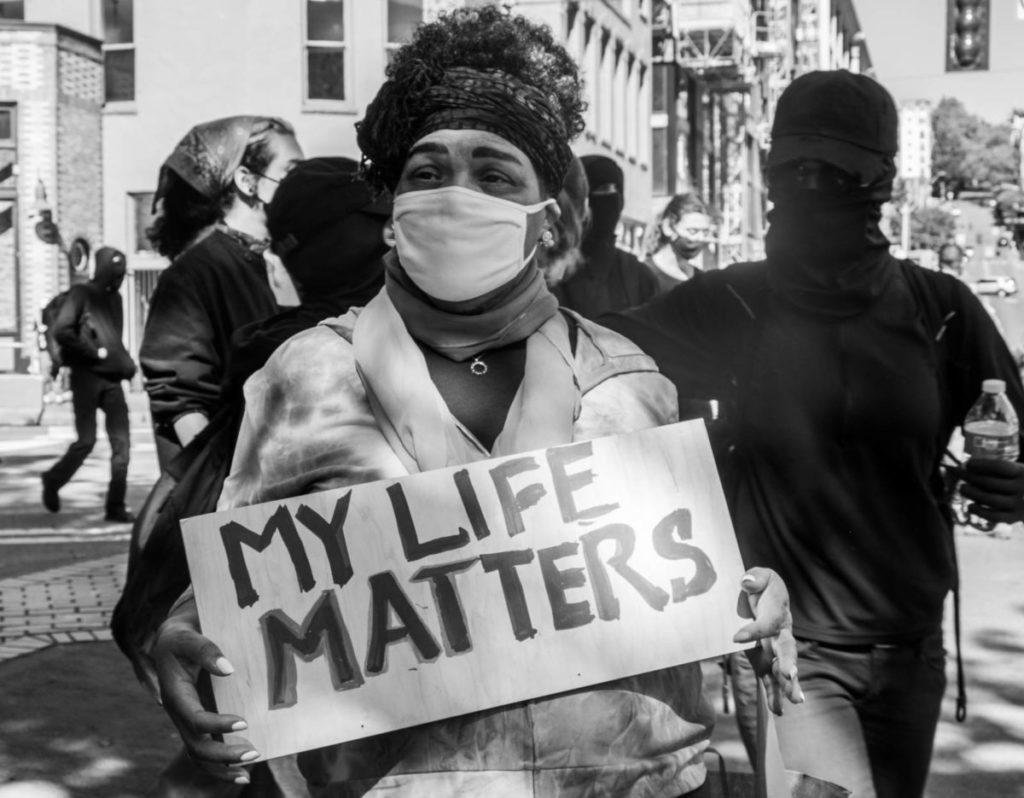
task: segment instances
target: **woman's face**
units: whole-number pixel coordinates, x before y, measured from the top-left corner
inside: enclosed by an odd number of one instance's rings
[[[395,192],[396,196],[408,192],[457,186],[523,205],[532,205],[548,198],[534,166],[524,152],[504,138],[490,132],[475,130],[439,130],[423,137],[412,146]],[[524,246],[524,257],[533,251],[544,227],[551,228],[558,214],[557,207],[550,206],[542,213],[531,214],[528,218]]]
[[[507,140],[490,132],[474,130],[439,130],[421,138],[411,148],[394,194],[399,195],[406,192],[458,186],[521,204],[533,204],[547,198],[535,169],[525,153]]]
[[[673,241],[679,240],[690,246],[699,246],[710,242],[712,238],[712,222],[709,216],[698,212],[684,213],[674,224],[670,219],[666,219],[664,229],[667,237]]]

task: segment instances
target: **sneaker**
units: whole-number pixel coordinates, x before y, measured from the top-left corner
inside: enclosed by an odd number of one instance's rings
[[[43,487],[42,502],[45,508],[51,512],[56,513],[60,511],[60,507],[59,488],[51,482],[49,480],[45,474],[41,478]]]
[[[135,520],[135,515],[129,510],[125,508],[118,508],[116,509],[107,509],[105,516],[105,520],[110,522],[121,523],[133,523]]]

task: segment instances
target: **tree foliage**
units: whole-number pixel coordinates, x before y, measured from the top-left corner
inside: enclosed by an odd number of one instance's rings
[[[992,124],[968,111],[958,99],[945,97],[937,104],[932,114],[933,139],[932,167],[934,176],[944,173],[951,184],[962,186],[984,186],[995,189],[1000,183],[1017,183],[1019,152],[1014,143],[1014,132],[1010,123]]]
[[[953,240],[956,232],[956,216],[938,206],[928,206],[913,209],[910,216],[910,249],[927,249],[935,251],[944,244]],[[888,232],[891,240],[899,243],[902,239],[902,218],[898,204],[893,204],[887,217]]]

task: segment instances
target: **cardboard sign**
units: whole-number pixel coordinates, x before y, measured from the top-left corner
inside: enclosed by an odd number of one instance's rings
[[[245,736],[266,759],[569,690],[740,650],[730,639],[744,622],[737,612],[743,568],[703,423],[698,421],[485,461],[188,519],[182,526],[202,627],[237,669],[231,677],[213,679],[218,709],[247,719]]]

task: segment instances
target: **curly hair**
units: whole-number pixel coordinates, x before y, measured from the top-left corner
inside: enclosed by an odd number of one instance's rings
[[[205,196],[174,172],[168,170],[165,178],[167,186],[161,199],[161,212],[145,232],[147,237],[158,253],[172,260],[189,247],[203,230],[223,219],[225,212],[231,205],[236,195],[234,182],[230,179],[217,195],[210,197]],[[269,119],[267,127],[248,142],[240,163],[254,173],[263,173],[273,160],[274,154],[270,142],[270,133],[294,135],[294,129],[282,120]]]
[[[549,28],[518,15],[510,15],[493,5],[475,8],[458,8],[440,15],[435,21],[418,26],[411,42],[398,49],[386,71],[387,80],[377,97],[368,109],[366,118],[357,124],[367,180],[377,186],[395,187],[405,156],[422,124],[428,93],[442,82],[446,72],[459,68],[506,76],[537,93],[556,118],[565,147],[583,131],[585,106],[578,66]],[[560,185],[548,186],[555,194]]]

